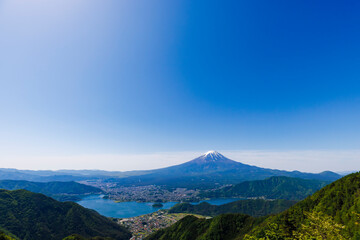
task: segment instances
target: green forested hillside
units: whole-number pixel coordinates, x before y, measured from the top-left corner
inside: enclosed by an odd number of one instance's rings
[[[249,216],[242,218],[247,220],[252,224],[245,224],[246,228],[240,227],[233,227],[235,219],[228,219],[220,224],[211,224],[216,219],[220,219],[229,215],[220,215],[210,220],[199,219],[197,220],[192,218],[186,221],[181,220],[169,228],[161,230],[152,235],[147,239],[172,239],[170,234],[175,234],[176,239],[232,239],[236,240],[241,239],[282,240],[299,239],[304,240],[317,239],[331,239],[335,240],[348,239],[360,239],[360,173],[355,173],[347,176],[328,185],[302,201],[285,211],[274,216],[270,216],[263,221]],[[217,233],[216,237],[203,238],[204,234],[210,231]],[[244,231],[246,233],[244,238]],[[229,224],[229,228],[226,224]]]
[[[260,223],[263,219],[257,219],[247,215],[239,214],[225,214],[218,216],[211,219],[200,219],[194,216],[188,216],[182,219],[173,225],[165,229],[160,230],[146,238],[146,240],[216,240],[228,240],[233,239],[236,237],[245,235],[253,226]]]
[[[121,240],[130,238],[131,234],[126,230],[117,224],[105,217],[92,210],[83,207],[73,202],[59,202],[42,194],[34,193],[24,190],[16,190],[12,191],[4,190],[0,190],[0,228],[12,233],[20,239],[25,240],[35,240],[44,239],[59,240],[72,234],[78,234],[88,238],[97,236],[108,237]]]
[[[275,200],[271,201],[267,200],[258,199],[256,200],[241,200],[217,206],[205,202],[195,205],[188,203],[183,203],[177,204],[169,210],[169,213],[190,213],[208,216],[215,216],[220,214],[229,213],[241,213],[250,215],[255,217],[262,216],[279,213],[285,210],[294,205],[297,201],[285,200]]]
[[[13,190],[24,189],[32,192],[41,193],[54,198],[58,200],[78,200],[80,195],[89,194],[98,194],[102,193],[102,190],[98,188],[82,184],[75,182],[34,182],[19,180],[0,180],[0,189]]]
[[[295,205],[288,210],[276,216],[269,218],[263,225],[254,229],[249,235],[256,239],[271,234],[275,236],[279,239],[305,239],[312,236],[322,239],[360,239],[360,173],[354,173],[340,179],[323,188],[311,196]]]
[[[203,192],[201,196],[204,197],[214,198],[223,197],[264,197],[268,199],[280,199],[297,200],[301,200],[312,194],[316,191],[327,185],[329,182],[317,180],[310,180],[280,176],[271,177],[264,180],[248,181],[244,182],[231,186],[226,187],[213,191]]]

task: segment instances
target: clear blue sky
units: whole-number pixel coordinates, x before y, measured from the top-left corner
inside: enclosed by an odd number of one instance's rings
[[[12,156],[52,156],[94,154],[141,154],[145,153],[220,150],[358,150],[360,142],[360,1],[233,1],[149,0],[143,1],[125,0],[0,0],[0,149],[3,161]]]

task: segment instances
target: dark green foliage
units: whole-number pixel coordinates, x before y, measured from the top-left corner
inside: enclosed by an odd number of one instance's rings
[[[14,238],[8,235],[3,232],[0,231],[0,240],[16,240]]]
[[[186,240],[195,239],[196,236],[200,236],[201,235],[209,228],[211,221],[212,220],[198,219],[197,217],[193,216],[187,216],[182,219],[168,228],[162,229],[153,234],[146,238],[146,240],[153,240],[157,239],[161,240],[172,239]]]
[[[13,234],[8,231],[7,230],[0,227],[0,240],[18,240],[18,238]]]
[[[33,182],[21,180],[0,180],[0,189],[14,190],[23,189],[34,192],[41,193],[54,198],[61,201],[73,201],[80,200],[82,195],[89,194],[98,194],[102,193],[102,190],[98,188],[82,184],[75,182]]]
[[[80,235],[76,234],[73,234],[63,239],[64,240],[86,240],[86,238],[85,238]]]
[[[113,240],[113,238],[105,237],[98,237],[100,236],[89,238],[85,238],[82,236],[77,234],[73,234],[63,239],[64,240]]]
[[[146,238],[146,240],[153,240],[157,239],[162,240],[168,240],[172,239],[181,240],[228,240],[233,239],[237,236],[242,236],[251,229],[255,225],[262,221],[258,220],[250,216],[241,214],[224,214],[211,219],[200,219],[196,217],[192,216],[187,216],[171,226],[167,228],[160,230]]]
[[[195,205],[187,203],[183,203],[177,204],[170,209],[169,210],[170,213],[190,213],[203,215],[208,216],[215,216],[220,214],[229,213],[241,213],[250,215],[255,217],[262,216],[279,213],[285,210],[294,205],[297,201],[285,200],[266,200],[258,199],[256,200],[241,200],[217,206],[205,202]]]
[[[213,191],[209,191],[201,193],[201,197],[217,198],[222,197],[264,197],[268,199],[280,199],[297,200],[301,200],[312,194],[316,191],[327,185],[330,182],[315,180],[310,180],[280,176],[276,176],[264,180],[248,181],[237,184],[233,186],[226,187]]]
[[[16,190],[12,191],[4,190],[0,190],[0,227],[12,233],[21,239],[26,240],[51,239],[54,240],[61,239],[72,234],[79,234],[88,238],[98,236],[107,237],[111,237],[115,239],[127,239],[131,236],[129,232],[109,219],[92,210],[83,207],[73,202],[59,202],[42,194],[33,193],[25,190]]]

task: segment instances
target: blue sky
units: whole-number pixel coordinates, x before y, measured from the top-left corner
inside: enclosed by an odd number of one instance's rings
[[[185,162],[189,155],[214,149],[231,153],[249,151],[291,152],[295,156],[299,151],[348,152],[353,153],[344,167],[344,154],[332,160],[334,170],[338,167],[344,170],[360,168],[357,160],[360,143],[360,7],[359,1],[229,1],[151,0],[147,1],[93,0],[0,0],[0,147],[2,167],[33,168],[110,168],[100,160],[105,156],[123,156],[107,161],[118,170],[140,169],[170,165],[164,156],[170,153]],[[301,168],[297,160],[277,162],[274,154],[265,158],[267,165],[286,169]],[[324,162],[314,159],[314,169],[325,169]],[[94,164],[86,165],[85,155],[94,159]],[[129,166],[125,156],[131,156],[135,165]],[[239,161],[254,163],[243,155]]]

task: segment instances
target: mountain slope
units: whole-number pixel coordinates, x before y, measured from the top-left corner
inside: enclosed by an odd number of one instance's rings
[[[54,171],[50,170],[21,170],[9,168],[0,168],[0,180],[22,180],[39,182],[62,181],[76,181],[87,180],[104,179],[114,177],[120,178],[138,175],[142,175],[147,174],[151,172],[150,170],[140,171],[129,171],[123,172],[115,171],[93,170],[58,170]]]
[[[54,198],[58,200],[70,200],[70,199],[74,200],[74,196],[77,201],[78,196],[89,194],[98,194],[102,193],[102,190],[98,188],[78,183],[74,182],[32,182],[20,180],[0,180],[0,189],[13,190],[24,189],[32,192],[41,193]]]
[[[257,199],[255,200],[241,200],[217,206],[218,205],[212,205],[206,202],[194,205],[189,203],[181,203],[177,204],[168,210],[170,214],[171,213],[189,213],[202,215],[207,216],[216,216],[221,214],[230,213],[240,213],[250,215],[256,217],[279,213],[285,210],[294,205],[297,201],[283,200],[275,200],[271,201],[267,200]]]
[[[252,227],[260,223],[263,219],[256,219],[247,215],[239,214],[224,214],[211,219],[199,219],[194,216],[188,216],[182,219],[176,223],[169,227],[158,231],[144,239],[149,240],[168,240],[172,239],[181,240],[229,240],[233,239],[238,236],[242,236],[246,234]]]
[[[28,240],[48,239],[59,240],[72,234],[79,234],[85,237],[93,237],[97,236],[108,237],[121,240],[130,238],[131,234],[126,230],[114,222],[92,210],[83,207],[73,202],[59,202],[42,194],[33,193],[26,190],[16,190],[12,191],[4,190],[0,190],[0,228],[12,233],[21,239]]]
[[[201,197],[215,198],[224,197],[263,197],[267,199],[280,199],[297,200],[301,200],[312,194],[316,191],[327,185],[330,182],[315,180],[310,180],[297,178],[293,178],[281,176],[275,176],[264,180],[246,181],[232,186],[228,186],[223,188],[212,191],[207,191],[202,193]]]
[[[225,184],[236,184],[244,181],[255,180],[260,180],[274,176],[284,176],[301,178],[306,179],[316,179],[320,180],[333,181],[341,177],[339,175],[332,172],[323,172],[318,174],[310,173],[304,173],[297,171],[290,172],[286,171],[269,169],[252,166],[231,160],[220,154],[214,151],[211,151],[191,161],[178,165],[160,169],[152,170],[151,173],[138,176],[134,176],[120,179],[118,178],[111,179],[108,181],[116,182],[120,185],[150,185],[154,184],[159,185],[163,185],[172,187],[205,188],[214,187]]]
[[[76,181],[85,180],[90,177],[78,176],[74,176],[66,174],[56,173],[49,173],[53,171],[31,171],[25,170],[9,169],[1,168],[0,171],[0,180],[19,180],[34,181],[39,182],[60,181]],[[48,174],[50,175],[45,175]]]
[[[360,172],[344,177],[328,185],[307,198],[299,202],[285,211],[279,214],[265,218],[253,219],[252,224],[248,224],[246,228],[239,227],[234,229],[235,219],[230,219],[222,224],[213,225],[213,229],[210,229],[210,223],[203,220],[193,220],[189,223],[181,220],[169,228],[164,229],[155,233],[148,238],[152,240],[159,239],[166,239],[173,234],[178,237],[185,237],[177,239],[203,239],[204,233],[210,232],[217,232],[219,236],[227,236],[223,238],[210,237],[206,239],[226,239],[233,240],[244,239],[249,240],[262,239],[276,239],[280,240],[297,239],[332,239],[336,240],[347,239],[360,239]],[[220,215],[212,219],[225,218],[226,215]],[[252,219],[249,215],[247,219]],[[229,224],[229,228],[226,224]]]
[[[307,232],[311,232],[310,225],[318,219],[324,219],[316,223],[318,229],[320,229],[321,224],[326,221],[334,223],[330,224],[334,226],[338,225],[343,237],[352,237],[356,239],[360,239],[360,172],[352,174],[348,175],[330,184],[292,207],[288,210],[274,217],[268,219],[265,225],[254,230],[252,234],[257,237],[263,237],[266,229],[269,230],[270,227],[276,225],[278,229],[275,231],[279,237],[287,237],[294,238],[305,229]]]

